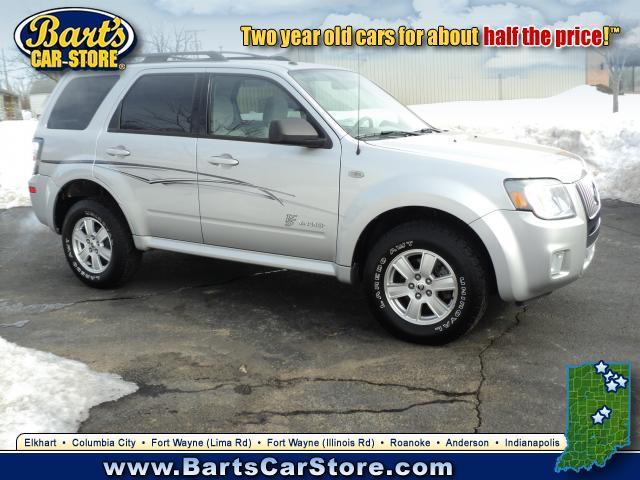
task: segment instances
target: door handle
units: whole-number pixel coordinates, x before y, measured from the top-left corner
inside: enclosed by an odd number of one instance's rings
[[[212,155],[209,161],[210,165],[223,166],[236,166],[240,162],[231,155],[227,153],[224,153],[219,155]]]
[[[106,153],[111,156],[115,156],[120,157],[128,156],[130,155],[130,151],[128,151],[125,147],[120,145],[121,146],[114,147],[110,147],[106,148]]]

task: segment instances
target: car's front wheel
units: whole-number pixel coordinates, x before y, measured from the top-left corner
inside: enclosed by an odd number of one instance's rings
[[[428,344],[442,344],[452,341],[471,329],[483,315],[487,307],[489,292],[489,281],[481,254],[472,242],[455,229],[435,221],[417,221],[398,226],[380,238],[372,249],[366,263],[363,275],[363,284],[373,313],[386,329],[404,340]]]
[[[127,281],[136,271],[139,265],[142,253],[135,248],[127,222],[119,211],[93,199],[80,200],[72,206],[65,217],[62,229],[62,238],[63,248],[69,265],[78,278],[88,285],[97,288],[109,288],[117,286]]]

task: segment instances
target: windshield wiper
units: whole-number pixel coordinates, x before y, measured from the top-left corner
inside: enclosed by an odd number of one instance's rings
[[[441,130],[433,127],[429,127],[427,128],[423,128],[414,132],[416,134],[436,133],[440,133],[443,131]]]
[[[382,137],[395,135],[398,136],[415,136],[420,135],[420,133],[408,131],[396,130],[386,130],[380,132],[365,134],[358,137],[361,139],[365,138]]]
[[[418,135],[418,133],[409,131],[395,130],[385,130],[387,131],[382,131],[378,134],[381,136],[397,135],[414,136]]]

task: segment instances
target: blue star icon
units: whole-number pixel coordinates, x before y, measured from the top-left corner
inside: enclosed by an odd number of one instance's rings
[[[609,381],[614,374],[615,373],[609,370],[604,374],[605,381]]]
[[[599,374],[605,374],[608,368],[608,365],[601,360],[600,361],[600,362],[594,365],[596,370],[596,373]]]
[[[598,412],[606,418],[609,419],[611,414],[612,410],[610,409],[605,405],[598,411]]]
[[[612,380],[611,380],[607,383],[606,384],[607,392],[616,392],[619,387],[618,383]]]
[[[603,424],[603,421],[605,417],[598,411],[596,414],[591,415],[593,422],[594,425],[599,424]]]
[[[621,375],[619,375],[615,380],[621,389],[622,388],[626,388],[626,386],[628,379]]]

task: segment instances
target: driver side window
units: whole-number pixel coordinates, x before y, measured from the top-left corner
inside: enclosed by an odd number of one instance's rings
[[[268,140],[270,122],[289,118],[306,118],[306,114],[300,104],[280,86],[270,81],[254,77],[230,75],[213,76],[209,109],[208,133],[217,137],[234,137],[239,139]]]

